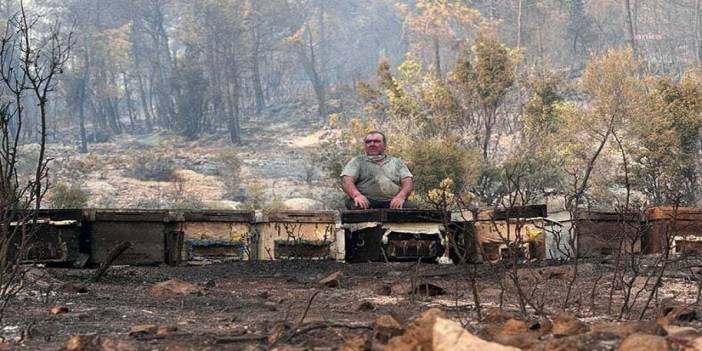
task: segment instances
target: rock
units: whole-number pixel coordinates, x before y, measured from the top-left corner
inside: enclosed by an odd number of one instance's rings
[[[484,313],[483,321],[487,323],[501,323],[506,321],[510,319],[515,319],[515,314],[508,312],[496,307],[488,307],[490,308],[485,308]]]
[[[522,348],[528,348],[540,342],[538,338],[550,330],[550,324],[535,322],[528,323],[517,319],[508,319],[490,340],[498,343],[504,345]]]
[[[410,323],[407,327],[403,335],[393,337],[389,340],[386,351],[423,350],[431,350],[433,328],[434,324],[438,318],[446,318],[444,312],[437,308],[433,308],[426,311],[419,317]]]
[[[421,350],[446,351],[510,351],[519,349],[509,346],[505,346],[480,339],[467,331],[458,323],[444,318],[437,317],[432,329],[432,338],[431,349],[422,347]]]
[[[413,292],[415,295],[426,296],[437,296],[446,294],[446,290],[439,286],[429,283],[422,283],[417,286]]]
[[[389,315],[382,315],[377,317],[374,323],[374,333],[373,339],[378,342],[382,344],[386,344],[391,338],[402,334],[404,330],[401,325],[396,319]]]
[[[682,322],[689,322],[700,319],[700,315],[697,310],[689,306],[680,306],[672,308],[662,319],[662,323],[660,324],[666,325],[671,323]]]
[[[342,277],[343,273],[342,271],[337,271],[319,281],[319,285],[325,287],[333,288],[337,288],[340,287],[340,278]]]
[[[175,279],[172,279],[167,281],[161,282],[156,284],[149,289],[149,293],[154,297],[170,297],[180,295],[202,294],[203,290],[199,287],[193,284]]]
[[[553,326],[552,332],[555,337],[572,336],[584,333],[589,330],[588,326],[571,315],[566,313],[562,313],[557,315],[552,318]]]
[[[321,202],[313,199],[305,198],[292,198],[287,200],[283,203],[286,208],[290,210],[321,210],[324,208],[324,204]]]
[[[505,322],[500,331],[498,335],[510,336],[514,335],[525,334],[528,332],[526,322],[514,319],[510,319]]]
[[[571,351],[576,350],[580,351],[601,350],[611,350],[621,341],[615,334],[603,332],[589,332],[583,334],[558,338],[549,339],[539,344],[533,346],[528,349],[535,351]]]
[[[71,336],[66,343],[65,348],[66,351],[94,351],[101,350],[100,341],[100,337],[93,335],[78,335],[74,336]]]
[[[663,336],[666,335],[666,331],[654,321],[631,321],[633,322],[613,323],[608,323],[596,324],[591,327],[592,331],[601,332],[607,332],[615,334],[620,338],[623,339],[635,333],[657,335]]]
[[[691,327],[684,327],[669,325],[663,327],[667,335],[666,339],[673,345],[677,346],[676,349],[683,349],[686,347],[693,347],[694,341],[701,337],[702,337],[697,331],[697,330]]]
[[[530,335],[537,336],[535,337],[540,337],[545,335],[551,333],[552,329],[553,329],[553,325],[550,320],[545,318],[543,319],[534,319],[527,322],[527,328],[529,331]]]
[[[178,329],[176,326],[168,325],[164,326],[159,326],[156,332],[156,335],[159,336],[163,336],[171,334],[177,331]]]
[[[53,306],[50,311],[52,313],[50,314],[56,315],[65,313],[69,312],[69,309],[67,307],[61,306]]]
[[[125,351],[137,349],[136,345],[128,341],[112,339],[104,336],[94,335],[76,335],[70,337],[66,343],[65,348],[66,351]]]
[[[622,341],[620,345],[618,351],[668,351],[669,347],[666,339],[660,336],[644,334],[632,334]]]
[[[339,351],[362,351],[366,350],[367,341],[364,337],[360,336],[353,336],[348,338],[340,348]]]
[[[153,335],[157,333],[158,328],[156,325],[152,325],[148,324],[150,325],[135,325],[131,327],[129,332],[129,336],[136,337],[142,337],[148,335]]]
[[[702,350],[702,337],[699,337],[692,341],[689,347],[690,347],[691,350]]]

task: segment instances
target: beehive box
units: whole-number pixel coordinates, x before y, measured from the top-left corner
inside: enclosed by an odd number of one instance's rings
[[[84,264],[88,254],[81,252],[82,232],[82,228],[81,224],[82,214],[82,210],[39,210],[37,221],[28,226],[27,229],[31,234],[30,245],[26,254],[24,261],[30,263],[63,264],[72,264],[79,267]],[[15,223],[13,227],[20,223]]]
[[[167,210],[117,210],[102,209],[98,210],[87,210],[85,216],[91,234],[90,239],[91,263],[96,264],[106,263],[110,252],[122,242],[130,242],[131,246],[116,259],[112,264],[147,265],[152,265],[164,263],[174,264],[179,262],[182,249],[182,234],[178,230],[176,216]]]
[[[220,210],[205,210],[203,211],[183,211],[182,216],[182,221],[179,225],[180,229],[184,234],[184,240],[194,256],[226,256],[244,260],[249,258],[251,251],[256,249],[252,234],[254,217],[254,211]]]
[[[575,234],[577,235],[578,253],[580,257],[591,257],[616,254],[621,244],[622,251],[626,253],[641,253],[642,241],[645,230],[645,226],[641,221],[639,215],[635,213],[628,213],[624,214],[616,212],[597,210],[579,212],[577,220],[575,223]]]
[[[506,258],[510,252],[517,250],[515,253],[522,258],[539,259],[545,258],[545,246],[544,223],[543,218],[510,218],[508,219],[484,220],[477,221],[474,225],[479,244],[481,248],[480,252],[482,260],[494,262]],[[521,244],[521,248],[509,247]]]
[[[693,252],[698,253],[702,252],[702,209],[698,208],[692,208],[656,207],[648,210],[646,216],[648,224],[644,242],[644,252],[651,254],[659,254],[664,252],[666,247],[673,253],[688,253]]]
[[[260,260],[301,259],[313,259],[322,260],[329,259],[344,260],[344,244],[343,231],[339,230],[337,223],[337,211],[274,211],[273,212],[259,213],[257,217],[252,241],[257,243],[256,258]]]
[[[442,243],[445,233],[444,222],[449,225],[450,213],[433,210],[403,209],[369,209],[367,210],[357,210],[343,211],[341,215],[342,224],[345,229],[346,247],[346,260],[350,262],[387,261],[394,260],[401,261],[406,260],[415,261],[419,260],[432,261],[444,254],[445,249]]]
[[[546,257],[545,223],[543,218],[547,216],[547,209],[545,205],[531,205],[527,206],[519,206],[507,209],[491,209],[479,211],[473,224],[478,248],[476,261],[489,261],[493,262],[508,258],[511,254],[526,259],[542,259]],[[461,217],[471,217],[465,215]]]

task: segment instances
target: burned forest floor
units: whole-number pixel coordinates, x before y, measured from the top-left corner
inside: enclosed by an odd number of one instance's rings
[[[310,350],[432,350],[500,350],[503,345],[536,350],[611,350],[643,345],[649,350],[667,349],[700,350],[699,276],[690,263],[666,270],[656,285],[658,274],[622,280],[631,284],[612,283],[616,271],[610,259],[579,262],[574,280],[575,265],[533,265],[515,270],[504,264],[457,265],[421,264],[416,262],[349,264],[319,261],[231,262],[200,261],[177,267],[165,266],[148,267],[114,266],[97,282],[91,282],[96,270],[58,268],[28,267],[25,288],[4,313],[0,350]],[[479,320],[471,282],[476,277],[481,307]],[[464,327],[469,333],[452,334],[449,328]],[[622,310],[628,294],[631,308]],[[510,277],[513,272],[519,279],[518,287]],[[447,347],[446,338],[459,340]],[[520,309],[519,296],[526,304],[524,310]],[[570,285],[569,303],[564,304]],[[461,344],[480,348],[461,348]]]

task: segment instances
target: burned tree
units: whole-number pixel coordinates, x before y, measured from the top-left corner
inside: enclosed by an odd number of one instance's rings
[[[38,29],[44,25],[39,16],[29,14],[20,0],[20,11],[10,18],[0,39],[0,93],[4,98],[0,106],[0,318],[13,297],[21,290],[25,270],[20,264],[30,248],[37,225],[37,214],[48,185],[48,160],[45,154],[49,97],[56,84],[56,77],[62,72],[71,44],[71,35],[62,33],[58,22],[51,24],[44,32]],[[38,155],[29,155],[32,150],[23,138],[24,128],[38,128]],[[35,156],[33,170],[24,174],[18,168],[19,159]],[[30,110],[37,116],[28,116],[28,103],[35,103],[38,108]],[[37,125],[26,125],[28,121],[36,121]]]

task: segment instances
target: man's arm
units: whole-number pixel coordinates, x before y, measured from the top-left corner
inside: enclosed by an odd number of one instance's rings
[[[403,177],[400,184],[401,189],[391,201],[390,208],[395,209],[399,209],[403,207],[405,201],[411,192],[413,188],[413,177]]]
[[[355,184],[355,179],[350,176],[342,176],[342,187],[344,191],[349,197],[353,199],[356,206],[365,209],[369,208],[370,204],[366,197],[359,191]]]

